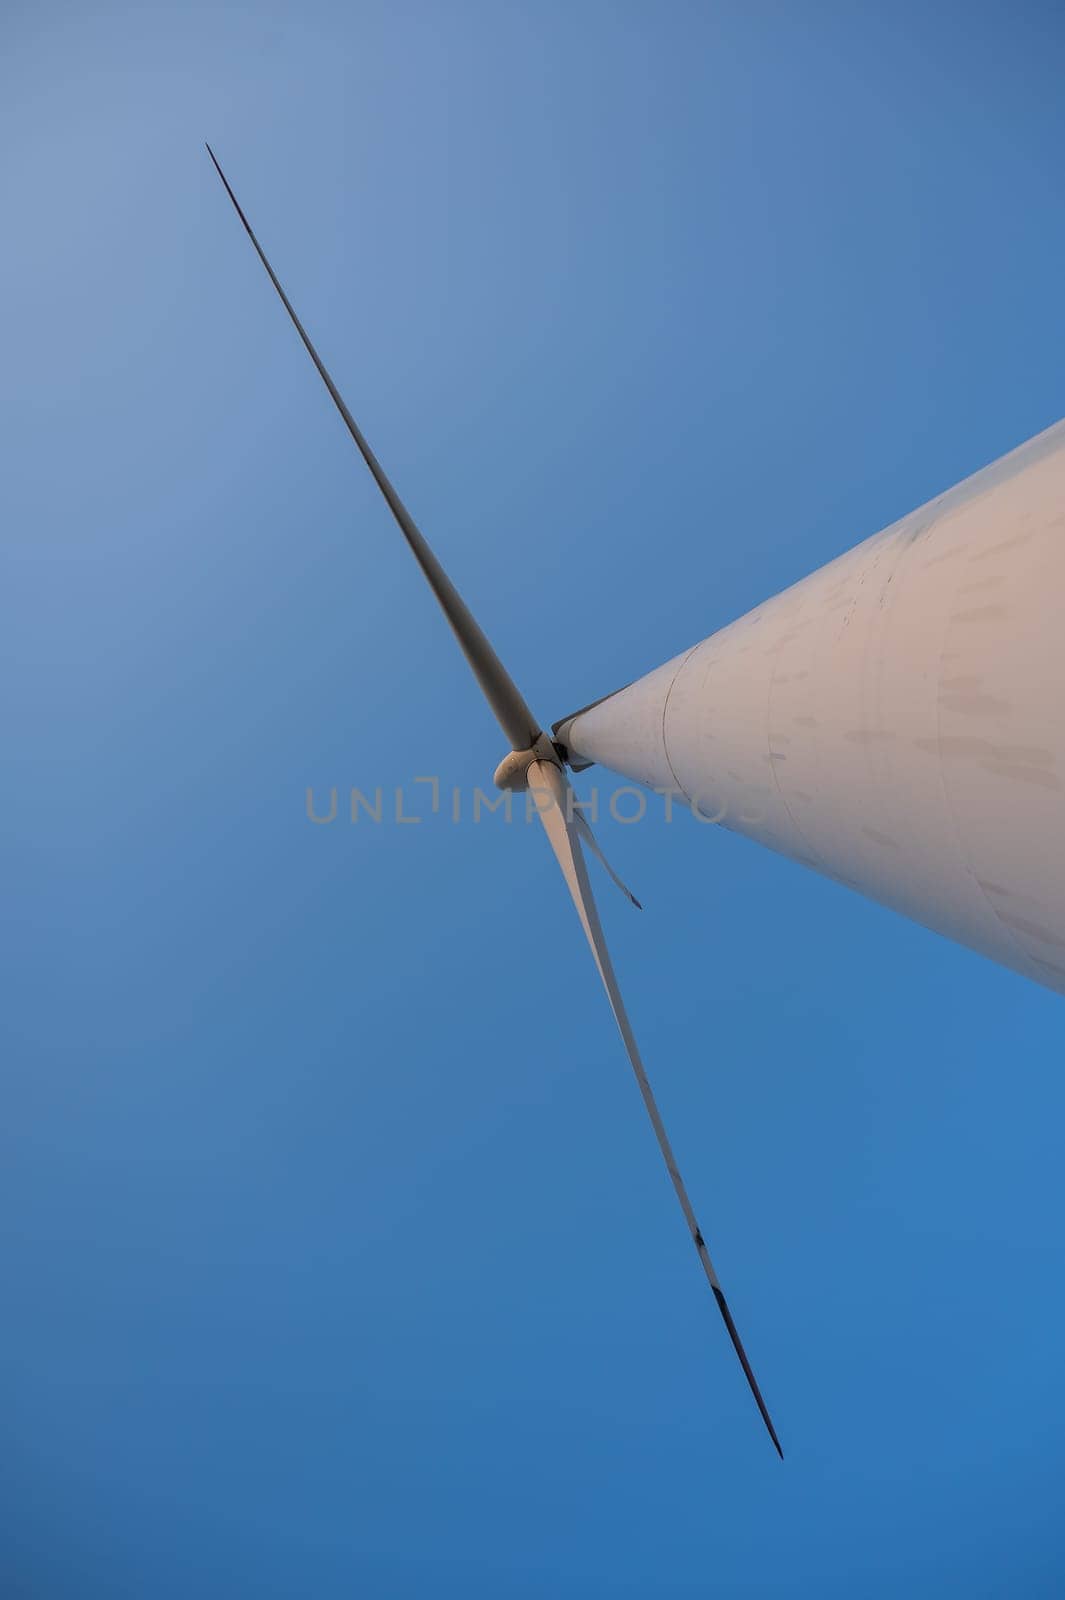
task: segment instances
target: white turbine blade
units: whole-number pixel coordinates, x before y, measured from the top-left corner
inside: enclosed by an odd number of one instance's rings
[[[541,732],[535,718],[486,637],[413,520],[364,437],[319,356],[271,266],[209,144],[207,152],[249,238],[299,336],[448,621],[495,716],[516,752],[532,747]]]
[[[529,788],[535,792],[539,816],[558,861],[590,947],[630,1061],[659,1146],[696,1249],[745,1376],[778,1455],[784,1458],[780,1443],[726,1301],[682,1179],[637,1046],[614,973],[588,877],[577,828],[567,819],[568,782],[561,770],[550,761],[534,761],[528,769]]]
[[[580,811],[573,807],[572,822],[581,842],[592,851],[616,886],[637,909],[643,909],[642,904],[624,882],[606,857],[586,819]]]

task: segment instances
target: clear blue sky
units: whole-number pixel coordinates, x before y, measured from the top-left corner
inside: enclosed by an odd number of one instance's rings
[[[233,218],[201,145],[209,137],[358,418],[545,721],[646,670],[1063,415],[1065,23],[1057,5],[594,4],[29,5],[5,8],[0,65],[3,764],[0,1217],[1,1592],[19,1600],[212,1597],[515,1600],[1061,1595],[1064,1585],[1063,1002],[735,837],[691,822],[601,830],[647,908],[638,918],[605,885],[603,909],[623,984],[681,1161],[785,1445],[783,1466],[768,1444],[695,1262],[576,923],[537,829],[307,823],[305,787],[489,783],[502,741]]]

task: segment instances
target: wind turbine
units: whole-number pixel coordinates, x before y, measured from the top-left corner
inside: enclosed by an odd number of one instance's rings
[[[623,1004],[588,878],[582,846],[602,857],[565,774],[595,764],[679,797],[700,815],[761,842],[1064,994],[1065,990],[1065,421],[633,683],[543,730],[397,494],[320,360],[208,145],[211,160],[269,277],[427,581],[511,747],[494,776],[500,788],[534,790],[536,808],[583,927],[693,1242],[756,1403],[779,1455],[781,1448],[681,1177]]]

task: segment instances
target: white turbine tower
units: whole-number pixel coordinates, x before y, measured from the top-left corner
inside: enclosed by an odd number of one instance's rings
[[[556,734],[571,765],[596,761],[639,782],[672,790],[707,815],[1060,992],[1065,992],[1065,428],[1063,421],[618,693],[556,725]]]
[[[583,927],[696,1250],[761,1415],[779,1454],[781,1448],[679,1173],[620,995],[590,886],[581,843],[601,855],[587,824],[574,806],[565,768],[598,764],[659,790],[668,789],[699,811],[1065,993],[1065,526],[1065,423],[1060,424],[650,674],[543,731],[393,488],[320,360],[208,145],[212,161],[267,273],[438,602],[511,748],[495,774],[501,788],[535,788],[538,812]]]

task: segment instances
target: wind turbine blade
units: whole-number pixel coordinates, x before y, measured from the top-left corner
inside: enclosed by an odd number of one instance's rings
[[[593,853],[616,886],[635,908],[642,910],[642,903],[632,892],[612,866],[599,844],[593,831],[581,812],[575,809],[571,820],[581,843]]]
[[[567,796],[569,784],[561,769],[549,761],[533,761],[528,770],[529,788],[534,791],[539,815],[565,879],[594,958],[675,1191],[706,1276],[761,1415],[779,1456],[783,1459],[782,1449],[714,1268],[671,1147],[631,1027],[617,983],[590,885],[576,827],[568,819]]]
[[[361,432],[305,330],[256,237],[209,143],[206,149],[239,218],[297,332],[448,621],[499,724],[516,752],[532,747],[540,733],[539,726],[509,674],[413,520]]]

